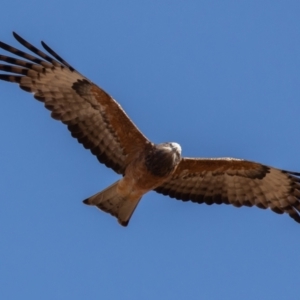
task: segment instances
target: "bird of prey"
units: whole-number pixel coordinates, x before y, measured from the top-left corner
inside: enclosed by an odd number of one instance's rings
[[[37,56],[34,56],[1,42],[0,47],[20,58],[0,55],[0,60],[8,64],[0,64],[0,70],[8,72],[0,75],[1,80],[16,83],[25,91],[33,93],[34,98],[44,103],[45,107],[50,110],[53,118],[66,124],[73,137],[108,167],[113,169],[116,173],[121,174],[122,178],[102,191],[84,200],[84,204],[93,205],[116,217],[121,225],[126,227],[137,205],[144,194],[152,190],[179,200],[210,204],[231,204],[237,207],[244,206],[256,206],[264,209],[269,208],[273,211],[280,214],[286,213],[300,224],[300,173],[281,170],[258,163],[245,160],[230,158],[190,158],[181,156],[181,148],[179,144],[172,142],[154,144],[143,135],[116,101],[102,89],[78,72],[42,41],[42,46],[50,55],[44,53],[32,45],[15,33],[13,34],[17,41]]]

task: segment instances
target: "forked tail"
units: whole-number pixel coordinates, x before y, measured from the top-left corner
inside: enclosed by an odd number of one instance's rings
[[[119,223],[123,226],[127,226],[132,215],[135,209],[141,198],[137,199],[132,199],[128,197],[120,195],[117,188],[119,180],[107,188],[100,192],[84,200],[83,203],[90,205],[95,205],[100,209],[104,211],[109,213],[117,218]]]

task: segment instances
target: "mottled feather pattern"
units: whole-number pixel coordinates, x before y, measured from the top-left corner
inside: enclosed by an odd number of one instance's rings
[[[79,73],[59,56],[49,47],[43,41],[42,44],[46,50],[58,60],[58,61],[47,55],[30,44],[16,34],[14,34],[15,38],[24,46],[43,59],[38,58],[10,46],[0,41],[0,47],[10,52],[34,63],[3,55],[0,56],[0,60],[4,61],[13,65],[0,64],[0,70],[14,74],[1,74],[0,79],[18,83],[22,89],[28,92],[32,92],[37,100],[44,102],[46,108],[52,112],[51,115],[54,119],[59,120],[66,124],[74,137],[95,155],[101,163],[104,163],[118,173],[123,174],[126,166],[126,160],[131,148],[121,143],[116,132],[121,131],[117,128],[113,128],[107,117],[106,110],[111,107],[104,107],[94,95],[95,93],[99,93],[100,97],[104,95],[114,101],[110,96]],[[128,119],[126,130],[131,130],[137,133],[136,140],[138,141],[139,133],[135,125]],[[140,141],[148,141],[140,132]],[[94,94],[90,91],[92,86],[94,88]],[[126,118],[125,112],[121,117]],[[127,140],[128,145],[133,141]],[[84,90],[79,88],[83,86],[84,82]]]
[[[124,177],[108,188],[85,200],[85,204],[95,205],[105,211],[110,213],[118,218],[121,225],[126,226],[136,206],[144,194],[156,187],[155,191],[183,201],[191,201],[196,203],[217,204],[231,204],[237,207],[244,206],[256,206],[264,209],[269,208],[279,214],[287,213],[300,224],[300,173],[285,171],[241,159],[225,158],[208,159],[202,158],[181,158],[181,146],[176,143],[164,143],[156,145],[150,142],[133,123],[118,103],[107,93],[78,72],[42,41],[42,46],[51,56],[41,51],[14,33],[14,37],[25,47],[37,56],[32,55],[0,42],[1,48],[21,58],[16,58],[0,54],[0,61],[6,62],[0,65],[0,69],[9,74],[0,74],[0,80],[18,83],[22,89],[33,94],[36,99],[44,103],[45,107],[50,110],[53,118],[66,124],[72,136],[87,149],[97,156],[98,160]]]
[[[158,192],[176,199],[186,201],[192,201],[197,203],[216,204],[231,204],[237,207],[244,206],[256,206],[260,208],[270,208],[277,213],[288,213],[295,221],[300,222],[299,211],[300,213],[300,173],[290,172],[280,170],[253,162],[231,159],[218,160],[210,159],[202,159],[184,158],[179,165],[174,175],[156,190]]]

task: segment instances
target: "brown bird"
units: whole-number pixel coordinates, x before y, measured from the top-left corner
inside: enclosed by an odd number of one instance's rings
[[[134,124],[117,102],[107,93],[78,72],[42,41],[42,46],[52,57],[37,49],[14,32],[16,40],[38,56],[33,56],[1,42],[1,48],[24,59],[0,55],[0,60],[10,64],[0,64],[0,69],[11,74],[0,74],[0,79],[18,84],[24,90],[32,93],[36,99],[44,103],[45,107],[51,111],[51,116],[67,125],[72,135],[101,162],[123,176],[122,178],[104,190],[84,200],[85,204],[94,205],[116,217],[121,225],[126,227],[137,205],[144,194],[152,190],[179,200],[210,204],[231,204],[238,207],[243,206],[257,206],[264,209],[269,208],[279,214],[288,213],[296,222],[300,223],[300,173],[281,170],[254,162],[231,158],[191,158],[181,157],[181,146],[176,143],[170,143],[154,144],[145,137]]]

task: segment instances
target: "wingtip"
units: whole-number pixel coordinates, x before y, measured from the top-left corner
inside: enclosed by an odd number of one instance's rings
[[[13,30],[13,35],[16,40],[20,43],[24,45],[24,43],[27,43],[22,37],[15,32]]]
[[[14,37],[14,38],[18,39],[20,36],[14,31],[12,31],[12,33]]]

